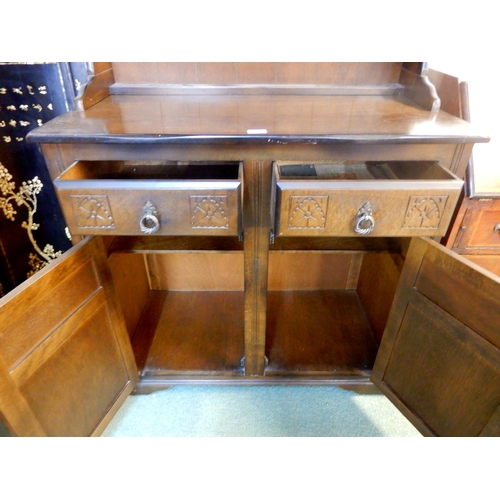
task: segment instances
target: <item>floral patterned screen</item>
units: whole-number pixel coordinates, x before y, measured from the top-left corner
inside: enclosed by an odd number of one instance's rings
[[[25,137],[29,131],[56,116],[73,108],[74,98],[87,73],[86,63],[1,63],[0,68],[0,296],[4,295],[70,247],[71,241],[42,155],[37,144],[28,144]]]

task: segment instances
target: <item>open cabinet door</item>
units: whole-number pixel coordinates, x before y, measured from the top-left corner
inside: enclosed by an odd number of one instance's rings
[[[422,238],[413,238],[372,374],[372,380],[380,389],[424,435],[439,436],[499,436],[500,430],[500,279],[496,276],[432,241]]]
[[[87,436],[100,434],[138,381],[138,373],[122,313],[112,283],[105,249],[100,237],[84,240],[0,300],[0,416],[14,436]]]

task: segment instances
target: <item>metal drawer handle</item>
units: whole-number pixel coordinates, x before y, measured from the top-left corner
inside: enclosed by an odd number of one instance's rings
[[[140,229],[142,233],[148,234],[152,234],[156,232],[160,227],[160,222],[158,217],[158,213],[156,209],[152,203],[149,200],[144,206],[142,210],[142,216],[139,222]]]
[[[366,202],[359,210],[356,217],[356,222],[354,228],[355,232],[360,235],[365,235],[369,234],[373,231],[375,224],[374,219],[372,215],[372,208],[370,203]]]
[[[500,223],[499,223],[495,225],[494,229],[493,229],[495,233],[500,233]]]

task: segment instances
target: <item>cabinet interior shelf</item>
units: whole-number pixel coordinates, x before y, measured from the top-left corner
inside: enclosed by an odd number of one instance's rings
[[[320,378],[332,380],[336,377],[370,375],[402,263],[401,253],[382,249],[382,241],[373,241],[376,251],[356,250],[272,250],[269,255],[269,267],[265,355],[266,368],[263,376],[252,378],[254,383],[267,383],[271,380]],[[113,253],[110,258],[118,291],[126,298],[128,291],[120,286],[120,280],[126,280],[125,269],[137,276],[139,268],[147,276],[157,276],[153,284],[145,279],[141,311],[136,312],[136,319],[128,320],[132,344],[142,379],[146,383],[157,380],[159,384],[168,385],[187,380],[201,382],[216,378],[238,381],[245,378],[245,337],[244,332],[245,308],[243,271],[244,260],[242,251],[192,250],[186,251],[174,245],[167,251]],[[138,239],[123,238],[111,244],[123,250]],[[132,316],[125,298],[125,316]],[[136,294],[130,303],[138,304]],[[168,238],[171,244],[177,239]],[[201,248],[211,248],[204,243]]]

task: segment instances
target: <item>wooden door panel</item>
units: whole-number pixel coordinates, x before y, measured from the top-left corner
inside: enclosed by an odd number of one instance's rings
[[[111,281],[105,250],[99,237],[77,245],[61,258],[26,282],[26,286],[7,295],[0,303],[0,320],[7,325],[2,331],[0,345],[1,370],[0,375],[9,391],[0,396],[0,411],[14,435],[79,436],[99,434],[126,396],[130,393],[138,378],[138,374],[124,322]],[[28,410],[28,419],[19,417],[21,407]]]
[[[55,352],[20,384],[20,389],[49,435],[79,436],[91,433],[96,426],[96,420],[102,420],[123,388],[128,384],[129,378],[121,358],[121,352],[114,338],[115,334],[113,326],[110,322],[105,305],[101,305]],[[83,409],[81,400],[86,401]]]
[[[483,274],[471,272],[471,268],[461,261],[445,258],[448,256],[436,254],[434,259],[427,258],[423,260],[419,274],[415,284],[416,289],[475,331],[495,345],[500,349],[500,298],[496,281],[485,279]]]
[[[2,326],[2,334],[0,338],[0,351],[5,363],[10,369],[14,369],[18,364],[44,341],[61,323],[61,318],[69,317],[82,306],[89,297],[98,290],[100,286],[94,271],[92,260],[88,260],[72,272],[68,269],[64,269],[55,279],[46,279],[36,281],[22,293],[17,294],[9,303],[9,307],[0,309],[0,322]]]
[[[425,422],[435,434],[445,436],[478,435],[500,402],[499,393],[484,392],[485,381],[500,388],[500,356],[496,352],[496,359],[487,360],[488,346],[483,345],[477,335],[416,291],[406,311],[398,338],[393,348],[392,359],[384,375],[384,381],[412,412]]]
[[[500,435],[500,357],[498,326],[498,312],[500,304],[500,279],[474,265],[431,240],[413,239],[379,351],[372,376],[374,382],[424,435],[459,436]]]

